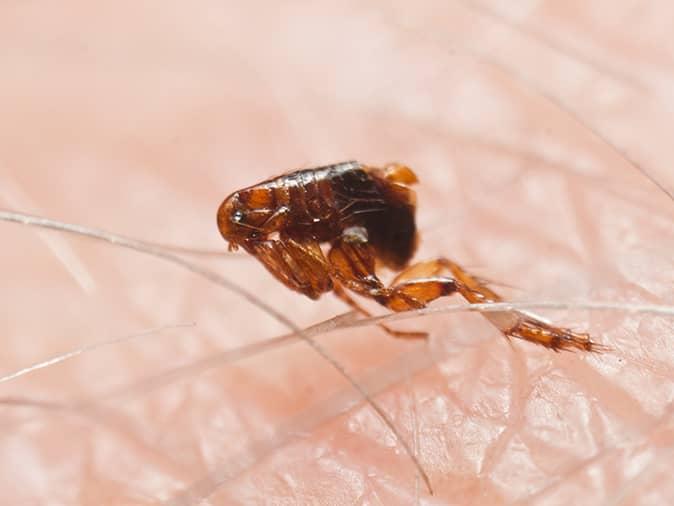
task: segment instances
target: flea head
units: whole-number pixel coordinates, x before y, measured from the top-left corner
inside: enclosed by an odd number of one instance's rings
[[[255,239],[259,236],[259,229],[250,223],[247,210],[241,201],[237,192],[226,198],[218,209],[217,218],[217,222],[219,230],[224,239],[229,242],[229,250],[233,251],[248,241]]]

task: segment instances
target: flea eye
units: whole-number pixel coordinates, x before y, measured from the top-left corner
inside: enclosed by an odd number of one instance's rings
[[[243,219],[243,212],[239,210],[236,210],[233,214],[231,220],[235,223],[240,223]]]

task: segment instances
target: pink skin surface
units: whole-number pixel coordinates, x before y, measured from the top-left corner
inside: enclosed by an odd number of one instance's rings
[[[227,251],[215,226],[215,210],[229,192],[287,170],[355,158],[369,164],[402,161],[418,171],[420,260],[445,255],[506,286],[498,288],[511,299],[671,304],[674,293],[674,204],[624,157],[629,156],[667,188],[674,188],[672,2],[490,2],[346,2],[114,2],[5,2],[0,8],[0,118],[0,207],[96,227],[148,241]],[[203,364],[223,352],[286,333],[288,329],[238,296],[163,261],[71,235],[0,222],[0,372],[4,375],[59,353],[169,325],[195,323],[87,352],[70,360],[0,384],[0,490],[4,504],[326,504],[671,504],[674,499],[671,465],[674,446],[674,344],[671,319],[650,315],[582,311],[545,313],[553,321],[587,331],[614,350],[603,355],[559,354],[519,341],[512,346],[477,314],[434,315],[396,324],[398,328],[429,331],[429,342],[395,341],[376,327],[340,330],[318,337],[322,345],[371,392],[415,451],[436,491],[430,496],[397,439],[338,373],[303,342],[288,345],[231,363]],[[302,327],[345,312],[345,306],[329,295],[316,302],[288,291],[253,260],[243,255],[193,259],[248,289]]]

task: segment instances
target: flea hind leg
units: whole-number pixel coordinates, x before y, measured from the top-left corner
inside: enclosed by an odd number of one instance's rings
[[[490,288],[484,280],[471,274],[453,261],[443,258],[417,263],[407,268],[396,277],[390,287],[385,288],[374,273],[374,255],[372,248],[361,235],[346,236],[334,244],[328,258],[334,276],[349,289],[372,299],[396,312],[422,308],[432,301],[457,292],[470,303],[502,302],[502,297]],[[533,315],[518,311],[484,312],[484,316],[508,338],[520,338],[557,351],[562,350],[602,351],[607,349],[592,341],[589,335],[553,325]],[[447,271],[452,277],[442,276]]]
[[[606,348],[592,341],[589,335],[553,325],[533,315],[517,311],[507,312],[486,312],[482,314],[508,338],[515,337],[529,341],[557,351],[562,350],[602,351]],[[445,258],[441,258],[414,265],[399,274],[393,283],[413,283],[415,278],[420,274],[425,275],[437,275],[448,271],[456,281],[457,290],[468,302],[477,303],[502,302],[502,297],[492,290],[482,279],[471,274],[455,262]]]

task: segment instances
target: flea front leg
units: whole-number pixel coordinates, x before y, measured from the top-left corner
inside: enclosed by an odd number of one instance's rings
[[[317,242],[311,242],[301,243],[286,237],[276,240],[267,240],[245,244],[246,250],[258,259],[267,269],[273,275],[286,286],[315,300],[323,293],[330,291],[333,287],[327,261]]]

